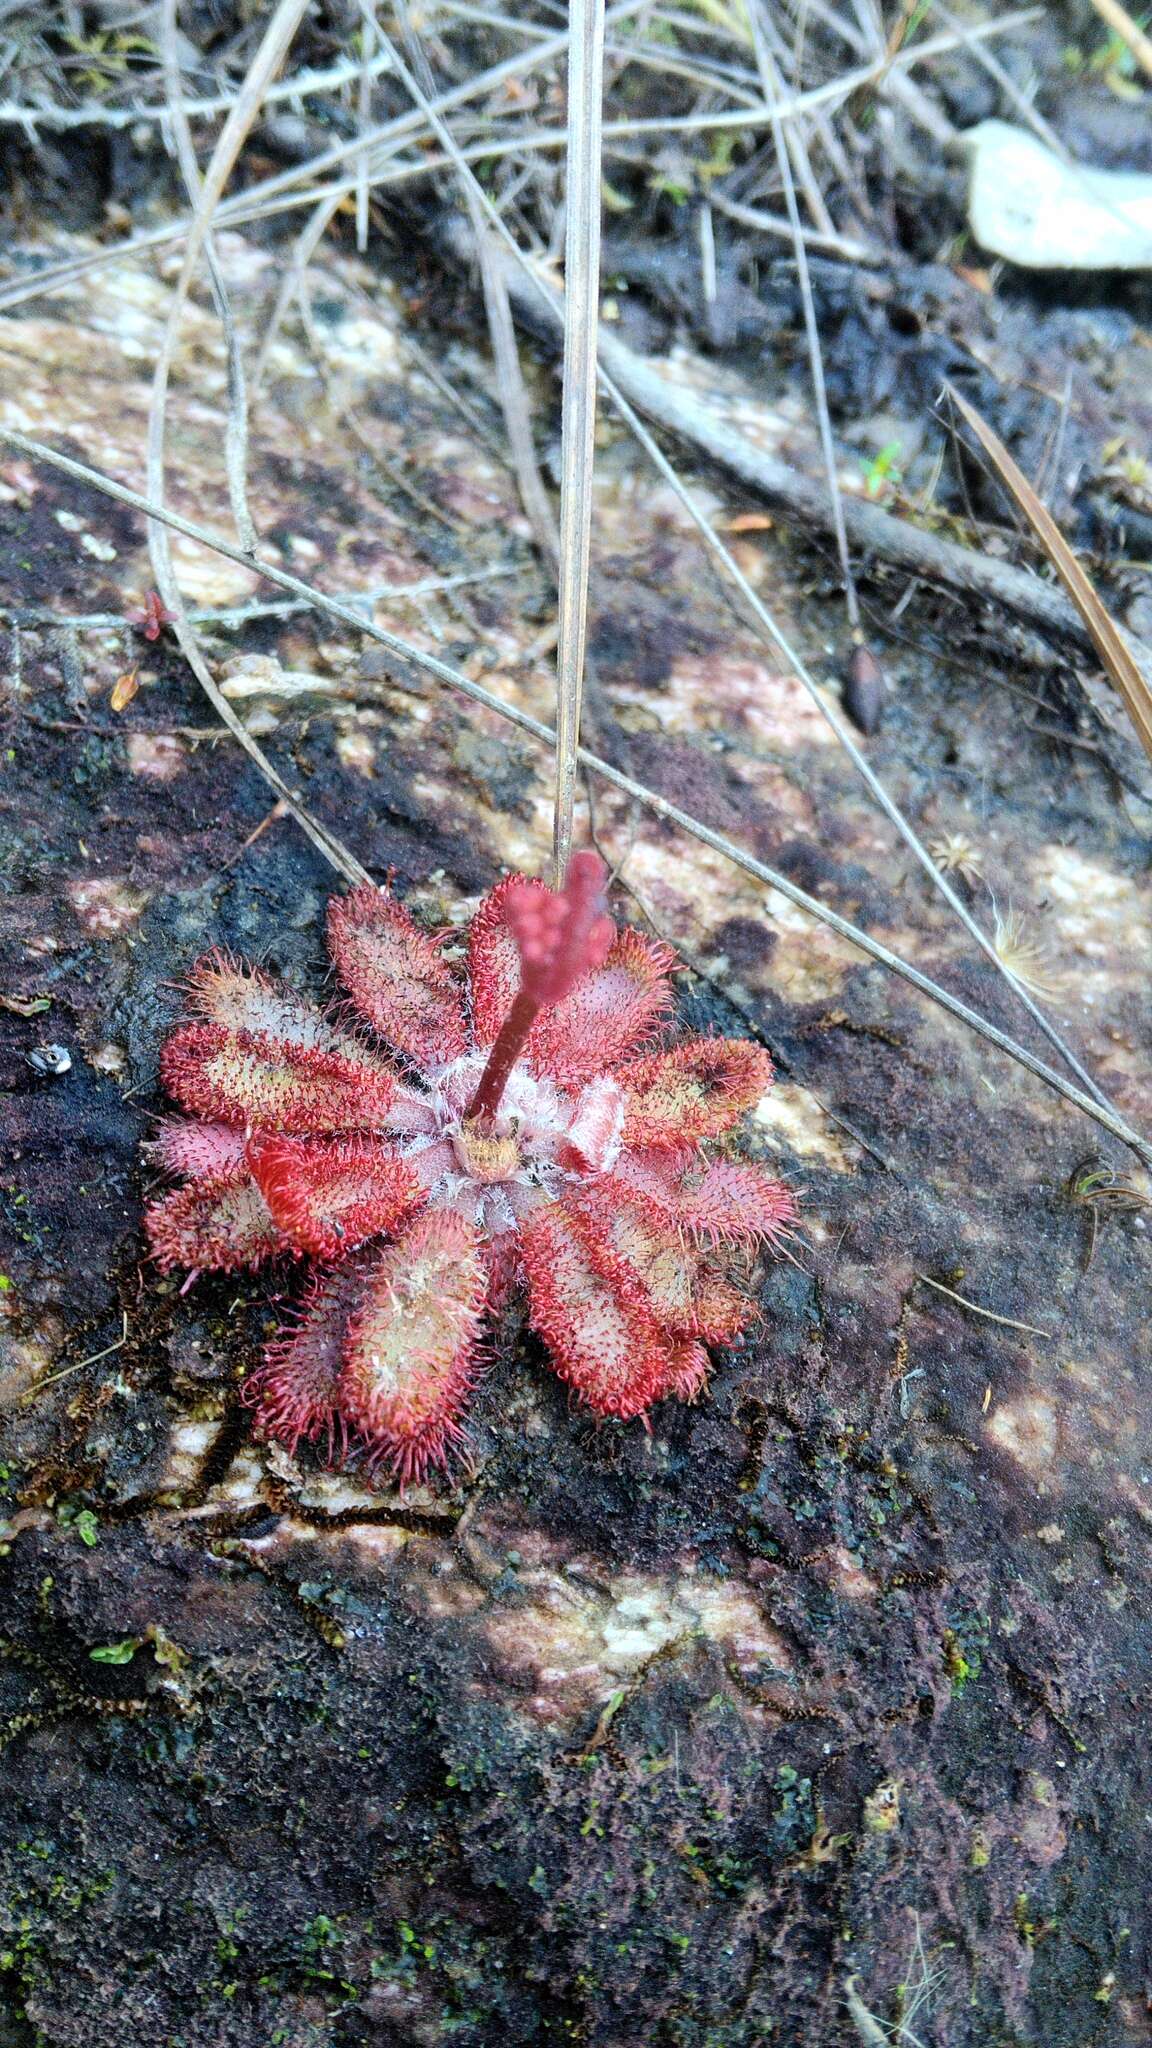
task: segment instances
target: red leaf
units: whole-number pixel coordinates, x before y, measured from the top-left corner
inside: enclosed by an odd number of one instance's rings
[[[701,1340],[712,1344],[729,1340],[745,1326],[753,1307],[748,1298],[731,1285],[704,1250],[688,1241],[672,1216],[661,1217],[629,1200],[626,1188],[612,1178],[574,1192],[563,1204],[575,1221],[592,1263],[610,1280],[624,1268],[663,1338]]]
[[[255,1268],[274,1255],[293,1249],[278,1231],[259,1190],[249,1175],[242,1172],[212,1179],[192,1181],[149,1205],[145,1213],[145,1224],[155,1258],[166,1272],[175,1266],[229,1271],[244,1267]]]
[[[349,1329],[340,1384],[340,1408],[367,1440],[374,1460],[388,1463],[402,1482],[420,1478],[430,1466],[445,1464],[452,1445],[460,1439],[459,1414],[477,1371],[476,1341],[483,1316],[487,1279],[475,1227],[453,1212],[440,1210],[422,1215],[398,1242],[386,1248],[369,1274],[363,1302]]]
[[[363,1050],[354,1038],[338,1029],[315,1005],[291,989],[274,982],[260,970],[218,951],[198,960],[187,985],[191,1006],[203,1019],[231,1031],[248,1032],[307,1049],[340,1052],[355,1058]]]
[[[528,1062],[537,1072],[547,1074],[563,1085],[574,1086],[610,1068],[650,1039],[666,1018],[673,997],[668,976],[677,959],[664,944],[648,940],[631,928],[621,929],[602,966],[583,977],[563,1001],[540,1016],[528,1040]]]
[[[468,1049],[461,988],[434,940],[417,926],[406,909],[386,893],[366,883],[344,899],[334,899],[328,910],[328,944],[339,974],[358,1007],[387,1042],[425,1072],[446,1065]]]
[[[656,1398],[673,1397],[687,1403],[693,1403],[705,1389],[711,1368],[709,1356],[701,1343],[690,1341],[675,1346],[670,1354],[667,1383],[659,1389]]]
[[[248,1143],[248,1163],[277,1226],[300,1249],[326,1259],[340,1258],[370,1237],[392,1231],[404,1216],[425,1199],[425,1191],[415,1175],[384,1140],[369,1136],[327,1137],[294,1137],[278,1135],[259,1136]]]
[[[235,1173],[245,1166],[245,1136],[243,1130],[227,1124],[168,1118],[161,1121],[147,1149],[167,1173],[198,1180],[215,1179]]]
[[[349,1429],[339,1406],[338,1383],[349,1320],[359,1303],[365,1282],[363,1266],[354,1264],[321,1281],[314,1281],[294,1328],[286,1330],[269,1346],[263,1366],[245,1383],[243,1400],[258,1411],[257,1426],[261,1435],[283,1443],[294,1453],[302,1440],[313,1442],[326,1437],[328,1459],[332,1457],[336,1437],[346,1450]]]
[[[173,622],[173,614],[168,610],[155,590],[150,589],[141,608],[128,614],[128,621],[141,630],[146,639],[153,643],[158,639],[164,626]]]
[[[757,1165],[725,1160],[703,1163],[689,1151],[662,1153],[623,1152],[613,1177],[647,1217],[689,1232],[701,1243],[748,1245],[762,1241],[771,1243],[784,1234],[797,1213],[793,1192]]]
[[[166,1089],[188,1109],[210,1119],[292,1132],[330,1132],[377,1128],[383,1124],[396,1091],[396,1078],[367,1054],[354,1059],[345,1054],[322,1051],[246,1031],[231,1031],[211,1023],[181,1026],[166,1042],[160,1066]]]
[[[535,1211],[522,1226],[522,1256],[529,1287],[529,1320],[548,1348],[554,1368],[597,1413],[625,1418],[643,1414],[668,1374],[668,1356],[644,1301],[644,1288],[628,1276],[622,1264],[610,1279],[597,1266],[572,1216],[557,1203]]]
[[[626,1146],[655,1147],[677,1146],[719,1136],[734,1125],[742,1114],[759,1100],[771,1084],[772,1067],[768,1052],[746,1040],[694,1039],[630,1063],[619,1070],[617,1077],[626,1094],[624,1138]]]
[[[675,1210],[683,1223],[702,1243],[773,1243],[784,1234],[797,1213],[793,1192],[756,1165],[721,1160],[690,1170],[680,1185]]]

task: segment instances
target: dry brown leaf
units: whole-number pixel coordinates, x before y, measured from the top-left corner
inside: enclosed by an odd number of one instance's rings
[[[993,429],[951,385],[947,391],[958,412],[974,433],[1047,554],[1087,630],[1101,660],[1124,703],[1146,753],[1152,760],[1152,692],[1126,641],[1052,517]]]
[[[118,676],[110,695],[110,708],[115,712],[123,711],[136,695],[139,687],[138,671],[135,667]]]

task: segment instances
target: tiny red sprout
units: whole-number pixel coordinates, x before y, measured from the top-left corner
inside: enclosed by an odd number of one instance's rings
[[[141,608],[128,614],[128,622],[142,632],[144,638],[154,643],[159,637],[164,626],[173,623],[173,615],[168,611],[159,595],[154,589],[150,589]]]
[[[351,1003],[331,1013],[222,954],[200,961],[188,986],[190,1016],[169,1037],[160,1064],[166,1087],[189,1115],[161,1121],[151,1156],[182,1184],[150,1203],[145,1223],[161,1266],[229,1271],[284,1257],[309,1262],[311,1277],[300,1308],[243,1390],[263,1437],[411,1482],[451,1460],[483,1358],[484,1329],[517,1290],[559,1376],[596,1414],[641,1419],[659,1399],[695,1400],[707,1384],[708,1344],[728,1342],[746,1326],[753,1309],[730,1269],[736,1255],[780,1240],[795,1214],[790,1191],[756,1165],[709,1153],[772,1083],[769,1057],[749,1041],[666,1038],[675,954],[606,915],[604,864],[591,852],[574,855],[562,891],[512,876],[482,901],[470,928],[466,977],[391,895],[368,884],[329,906],[328,945]]]

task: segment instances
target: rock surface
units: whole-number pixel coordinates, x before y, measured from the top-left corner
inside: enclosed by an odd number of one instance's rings
[[[1127,1180],[1133,1163],[1025,1075],[708,852],[598,791],[594,828],[621,875],[617,907],[684,948],[683,1013],[698,1027],[762,1032],[782,1070],[751,1137],[803,1192],[803,1241],[763,1275],[763,1327],[718,1363],[708,1397],[639,1426],[595,1428],[567,1403],[512,1320],[477,1403],[468,1469],[402,1500],[254,1446],[236,1391],[271,1319],[263,1282],[162,1282],[144,1259],[139,1223],[159,1045],[190,961],[222,943],[315,990],[323,977],[320,913],[335,880],[213,718],[174,646],[119,624],[150,586],[142,521],[54,471],[0,462],[0,590],[9,642],[0,796],[6,881],[2,1059],[13,1145],[4,1177],[0,1706],[0,2044],[86,2048],[99,2039],[199,2048],[578,2042],[698,2048],[916,2038],[957,2048],[1064,2048],[1152,2041],[1147,1910],[1150,1443],[1147,1235],[1138,1182],[1085,1203],[1087,1154]],[[314,277],[311,348],[286,328],[253,422],[252,509],[269,555],[334,593],[377,591],[375,618],[548,717],[550,599],[508,476],[473,423],[495,422],[487,365],[459,338],[446,357],[471,419],[423,375],[400,299],[354,259],[330,254]],[[674,501],[610,438],[600,455],[592,722],[612,756],[905,952],[1012,1030],[1027,1024],[876,816],[820,717],[732,615]],[[1009,657],[954,663],[944,634],[885,650],[893,701],[868,755],[989,922],[993,910],[1078,1051],[1125,1114],[1148,1123],[1148,846],[1098,754],[1028,725]],[[281,770],[330,829],[432,921],[460,921],[503,866],[540,867],[549,834],[547,760],[494,718],[396,673],[350,631],[251,608],[275,598],[248,571],[175,541],[188,602],[250,613],[204,632],[212,664],[261,655],[324,686],[311,700],[245,697]],[[139,483],[151,366],[177,265],[161,256],[148,269],[106,264],[0,324],[6,388],[0,418]],[[172,503],[223,532],[224,349],[206,301],[189,307],[176,360],[168,448]],[[831,679],[842,621],[778,533],[738,534],[742,564]],[[222,236],[231,289],[250,306],[275,291],[274,259]],[[46,1041],[70,1050],[70,1072],[44,1075],[26,1057]],[[135,666],[140,688],[119,713],[110,691]]]

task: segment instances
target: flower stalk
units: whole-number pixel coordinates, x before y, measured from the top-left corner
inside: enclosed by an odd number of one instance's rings
[[[615,927],[603,908],[607,869],[593,851],[581,851],[570,858],[563,888],[552,893],[523,884],[510,890],[505,901],[505,916],[520,958],[520,987],[494,1044],[480,1082],[466,1113],[468,1120],[489,1120],[496,1114],[513,1069],[542,1010],[557,1005],[583,976],[601,965],[615,937]]]

